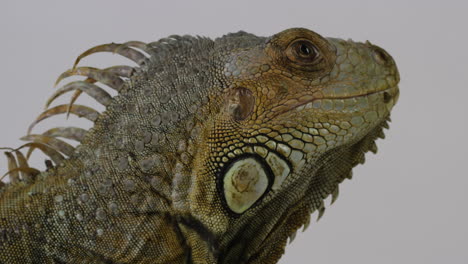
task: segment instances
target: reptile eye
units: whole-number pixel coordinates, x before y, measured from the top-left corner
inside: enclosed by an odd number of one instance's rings
[[[308,46],[304,44],[301,44],[300,47],[300,52],[301,54],[306,56],[310,55],[311,51],[312,52]]]
[[[302,40],[297,40],[291,43],[288,48],[286,52],[288,58],[295,63],[307,65],[309,64],[313,64],[319,58],[319,54],[318,50],[314,44],[307,40],[301,39]]]

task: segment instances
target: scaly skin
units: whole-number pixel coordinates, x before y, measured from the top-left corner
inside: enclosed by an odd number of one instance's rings
[[[79,58],[95,52],[112,51],[125,56],[140,64],[140,68],[115,67],[104,70],[81,67],[66,72],[59,80],[72,75],[88,76],[86,82],[74,83],[69,90],[75,90],[74,99],[85,91],[106,106],[106,111],[99,115],[92,109],[74,105],[68,110],[96,122],[89,132],[75,128],[51,130],[43,135],[30,135],[24,139],[32,142],[28,146],[43,149],[56,163],[41,174],[27,166],[19,151],[8,153],[11,183],[3,187],[0,199],[0,263],[276,263],[283,253],[288,237],[293,237],[298,228],[309,223],[311,213],[317,210],[321,216],[325,209],[323,200],[331,194],[334,201],[338,194],[338,184],[349,177],[353,167],[364,161],[364,153],[369,150],[376,152],[375,139],[383,136],[382,128],[386,126],[390,111],[397,100],[399,76],[393,59],[379,47],[369,44],[324,37],[305,29],[288,29],[269,38],[259,37],[242,32],[227,35],[214,41],[203,38],[173,36],[147,45],[139,42],[98,46]],[[120,91],[119,95],[111,99],[102,88],[93,85],[98,81]],[[59,141],[57,137],[71,138],[82,142],[76,149]],[[66,112],[67,106],[58,106],[39,118]]]

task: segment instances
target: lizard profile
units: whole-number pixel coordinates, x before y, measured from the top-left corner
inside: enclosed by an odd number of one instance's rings
[[[25,155],[18,148],[7,151],[10,183],[2,184],[0,196],[0,263],[277,263],[284,251],[288,238],[293,238],[297,229],[309,225],[311,212],[318,211],[319,218],[325,211],[324,199],[331,195],[334,202],[338,195],[338,184],[350,177],[353,166],[364,162],[365,151],[376,152],[375,141],[387,126],[391,109],[397,101],[399,76],[395,63],[389,54],[376,45],[323,37],[307,29],[292,28],[269,37],[259,37],[242,31],[213,40],[201,37],[171,36],[149,44],[135,41],[97,46],[79,56],[73,68],[60,75],[58,83],[70,76],[81,75],[86,79],[65,84],[47,102],[48,109],[37,118],[23,139],[29,141],[22,148],[42,150],[51,160],[48,170],[41,172],[29,166]],[[87,118],[95,123],[89,131],[74,127],[53,128],[41,134],[33,133],[35,124],[51,116],[68,113]],[[115,52],[137,63],[138,67],[116,66],[104,69],[77,66],[81,59],[96,52]],[[73,102],[84,92],[106,107],[103,113]],[[68,92],[74,92],[70,104],[49,107],[55,99]],[[81,142],[76,148],[65,142],[63,138]],[[119,92],[113,98],[107,92],[109,88]]]

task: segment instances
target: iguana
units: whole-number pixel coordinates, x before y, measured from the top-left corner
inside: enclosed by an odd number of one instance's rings
[[[277,263],[284,252],[287,240],[293,238],[297,229],[309,225],[311,213],[317,210],[319,218],[325,211],[324,199],[330,196],[334,202],[338,195],[338,185],[346,178],[351,178],[352,167],[364,162],[365,151],[376,152],[375,140],[383,135],[392,108],[397,101],[399,76],[394,60],[381,48],[372,44],[325,37],[304,28],[292,28],[269,37],[260,37],[244,32],[232,33],[213,40],[204,37],[172,36],[147,44],[137,41],[96,46],[79,55],[73,68],[60,75],[57,83],[70,76],[84,76],[84,80],[74,81],[59,88],[47,102],[48,109],[35,120],[24,138],[28,143],[17,149],[7,149],[10,184],[2,184],[0,196],[0,263]],[[35,124],[51,116],[68,113],[94,121],[94,126],[88,131],[75,127],[57,127],[36,135],[32,132]],[[113,52],[132,60],[137,66],[116,66],[104,69],[77,66],[81,59],[96,52]],[[37,148],[50,158],[46,172],[29,167],[27,158]],[[84,92],[106,107],[102,113],[74,102]],[[49,107],[55,99],[68,92],[74,92],[70,104]],[[66,139],[81,142],[75,149]],[[118,90],[118,95],[112,98],[107,90]],[[21,150],[30,149],[26,155]]]

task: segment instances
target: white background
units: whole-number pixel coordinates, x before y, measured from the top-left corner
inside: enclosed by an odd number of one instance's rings
[[[391,128],[386,139],[378,141],[379,155],[367,155],[367,163],[354,171],[354,180],[343,182],[339,200],[328,209],[320,222],[314,223],[290,245],[280,263],[373,263],[442,263],[459,264],[468,263],[468,143],[467,136],[468,64],[467,1],[204,1],[27,1],[2,1],[0,3],[0,146],[20,146],[19,137],[25,134],[27,127],[43,108],[45,100],[53,91],[53,83],[59,74],[70,67],[75,57],[87,48],[99,44],[132,40],[153,41],[171,34],[188,34],[215,37],[240,30],[266,36],[290,27],[306,27],[323,35],[372,42],[385,48],[395,58],[401,74],[401,98],[393,112]],[[109,54],[100,54],[82,63],[98,67],[127,62]],[[64,116],[49,120],[34,131],[39,132],[63,122]],[[42,157],[38,154],[34,159],[35,164],[42,163]],[[89,123],[79,120],[79,124],[89,127]],[[6,161],[2,161],[1,171],[5,171]]]

